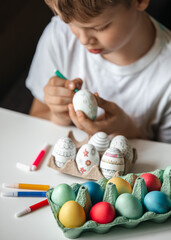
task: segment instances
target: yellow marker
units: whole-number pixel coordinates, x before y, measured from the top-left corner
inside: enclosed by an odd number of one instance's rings
[[[24,189],[40,190],[49,190],[51,187],[52,189],[52,187],[48,185],[34,184],[33,184],[17,183],[15,184],[3,184],[3,187],[11,188]]]

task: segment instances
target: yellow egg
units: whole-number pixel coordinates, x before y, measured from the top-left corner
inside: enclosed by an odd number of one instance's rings
[[[64,203],[59,212],[59,220],[65,227],[70,228],[74,228],[82,226],[85,223],[86,219],[86,215],[84,210],[82,206],[78,203],[72,200],[65,203]]]
[[[130,184],[125,180],[119,177],[114,177],[110,179],[107,183],[107,185],[110,181],[111,182],[116,185],[117,190],[119,195],[123,193],[132,193],[132,188]]]

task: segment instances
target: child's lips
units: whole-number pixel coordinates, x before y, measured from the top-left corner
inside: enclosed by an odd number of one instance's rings
[[[96,54],[98,54],[102,52],[102,49],[88,49],[89,52]]]

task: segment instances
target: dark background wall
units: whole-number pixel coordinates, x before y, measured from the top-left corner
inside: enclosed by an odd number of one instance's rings
[[[25,81],[38,40],[43,30],[50,20],[53,14],[45,4],[43,0],[17,0],[13,1],[6,1],[0,2],[0,8],[1,12],[0,17],[0,107],[6,108],[20,112],[28,113],[32,102],[32,96],[25,86]],[[171,29],[171,0],[151,0],[150,5],[147,11],[158,20],[170,29]]]
[[[0,1],[0,8],[1,12],[0,17],[0,106],[6,108],[14,110],[21,112],[28,113],[30,106],[32,102],[32,97],[29,91],[25,87],[25,81],[38,40],[43,30],[50,20],[53,14],[50,10],[46,5],[43,0],[16,0],[14,1]]]

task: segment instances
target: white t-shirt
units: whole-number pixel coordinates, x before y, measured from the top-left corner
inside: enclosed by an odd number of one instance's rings
[[[71,31],[68,25],[63,22],[56,15],[51,21],[44,31],[39,41],[26,83],[26,85],[31,91],[34,97],[43,102],[44,100],[44,94],[43,89],[50,77],[54,76],[54,69],[58,70],[66,77],[70,80],[79,77],[83,80],[83,87],[93,92],[98,92],[100,97],[114,102],[122,108],[127,114],[131,116],[137,126],[143,130],[148,139],[171,143],[171,32],[153,19],[152,20],[156,29],[156,37],[155,42],[150,51],[135,63],[125,66],[119,66],[107,61],[98,54],[93,54],[87,51]]]

